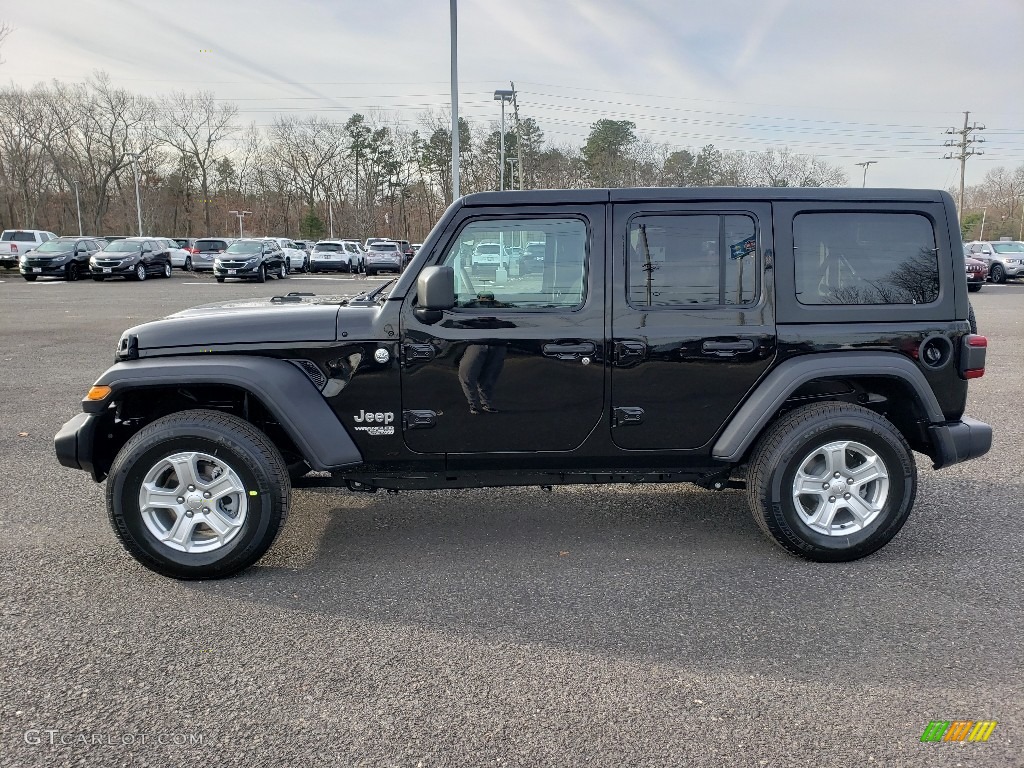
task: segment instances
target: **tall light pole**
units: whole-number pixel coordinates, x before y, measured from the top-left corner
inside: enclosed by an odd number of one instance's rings
[[[79,182],[76,180],[72,182],[75,191],[77,215],[79,231],[79,237],[83,236],[83,230],[81,213],[79,191]]]
[[[127,153],[127,157],[131,158],[135,187],[137,207],[138,229],[138,236],[142,238],[143,232],[141,206],[140,186],[139,175],[137,166],[137,162],[139,155],[135,153]]]
[[[495,90],[493,98],[501,102],[501,122],[500,145],[500,184],[499,189],[503,191],[505,187],[504,183],[505,171],[505,103],[513,101],[514,92],[505,88],[500,90]]]
[[[875,164],[879,161],[863,161],[865,162],[856,163],[857,166],[863,167],[863,173],[862,188],[866,186],[866,180],[868,168],[871,164]]]
[[[450,0],[451,78],[452,132],[452,175],[453,201],[460,196],[459,169],[459,131],[458,108],[457,61],[457,0]]]
[[[332,199],[329,193],[327,196],[329,211],[329,221],[330,237],[333,241],[334,237],[334,227],[333,210]]]
[[[1021,198],[1022,206],[1021,220],[1018,238],[1019,241],[1024,241],[1024,197]]]
[[[982,206],[983,212],[983,218],[981,226],[980,233],[978,239],[980,240],[984,240],[984,231],[987,214],[987,206]]]
[[[243,227],[243,220],[246,215],[250,215],[253,213],[250,211],[232,210],[228,214],[236,215],[238,219],[239,223],[239,228],[240,238],[244,238]]]

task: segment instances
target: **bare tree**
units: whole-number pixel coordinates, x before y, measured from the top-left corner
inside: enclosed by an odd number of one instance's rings
[[[177,92],[159,102],[158,111],[157,133],[161,141],[174,149],[182,157],[182,162],[193,165],[198,178],[204,214],[204,234],[209,235],[213,234],[211,222],[211,179],[215,174],[216,167],[227,155],[227,141],[236,131],[237,106],[230,104],[218,104],[211,92],[202,92],[190,95],[182,92]]]

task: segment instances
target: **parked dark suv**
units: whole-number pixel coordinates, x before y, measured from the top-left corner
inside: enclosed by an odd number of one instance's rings
[[[132,237],[113,240],[89,259],[91,275],[94,281],[102,281],[108,278],[121,277],[138,281],[142,281],[151,276],[170,278],[172,269],[169,249],[160,239],[145,237]]]
[[[271,545],[290,507],[292,487],[333,485],[363,491],[598,483],[695,483],[707,489],[745,488],[756,524],[791,554],[819,561],[846,561],[869,555],[898,533],[911,511],[917,487],[916,452],[939,468],[985,455],[991,446],[992,428],[964,415],[969,381],[983,374],[987,341],[970,331],[967,283],[955,206],[947,192],[922,190],[716,189],[633,189],[480,193],[459,199],[448,209],[404,274],[371,291],[347,297],[294,294],[194,309],[126,330],[115,351],[118,362],[98,379],[77,415],[55,436],[58,460],[107,481],[108,510],[115,532],[131,554],[150,569],[178,578],[226,577],[254,563]],[[527,243],[538,269],[511,276],[502,268],[480,279],[470,270],[476,243]]]
[[[268,275],[284,278],[288,276],[285,254],[280,245],[273,239],[239,239],[231,243],[223,254],[214,260],[213,270],[217,282],[224,282],[226,278],[251,279],[261,283],[265,282]]]
[[[89,259],[100,250],[101,246],[94,239],[68,236],[46,241],[21,258],[19,265],[20,271],[26,281],[34,281],[39,277],[59,277],[71,282],[89,274]]]

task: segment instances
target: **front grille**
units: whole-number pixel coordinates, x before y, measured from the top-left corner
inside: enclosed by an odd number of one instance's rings
[[[327,383],[327,377],[315,363],[307,359],[290,360],[295,365],[301,369],[314,384],[318,390],[323,390]]]
[[[248,260],[243,261],[223,260],[221,262],[221,266],[226,269],[235,269],[244,268]]]
[[[100,259],[95,261],[95,265],[101,267],[117,267],[121,266],[123,262],[122,260],[108,259]]]

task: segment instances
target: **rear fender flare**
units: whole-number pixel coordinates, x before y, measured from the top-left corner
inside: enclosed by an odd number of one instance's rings
[[[865,352],[838,352],[807,355],[787,360],[774,369],[755,389],[733,416],[715,443],[711,454],[716,459],[733,463],[739,462],[786,400],[801,386],[815,379],[827,378],[886,377],[900,380],[909,386],[929,421],[934,424],[943,423],[945,419],[938,402],[923,373],[913,362],[897,354]]]

